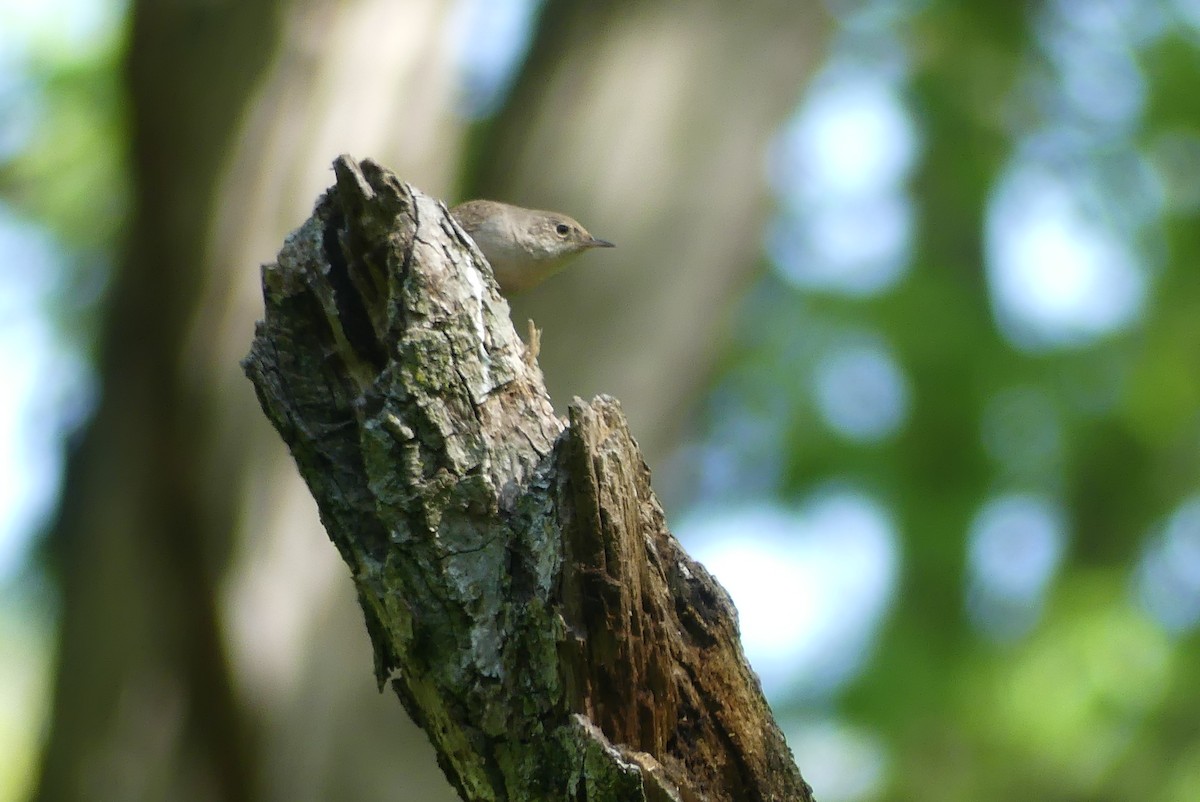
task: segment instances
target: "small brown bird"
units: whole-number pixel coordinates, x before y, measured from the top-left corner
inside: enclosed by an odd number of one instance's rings
[[[529,289],[560,270],[575,257],[587,250],[598,247],[616,247],[611,242],[595,238],[574,219],[560,213],[528,209],[489,200],[470,200],[450,209],[451,215],[473,240],[487,259],[504,294],[509,295]]]

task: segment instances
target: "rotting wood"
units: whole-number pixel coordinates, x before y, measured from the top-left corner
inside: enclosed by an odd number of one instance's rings
[[[445,772],[465,800],[800,802],[812,799],[739,646],[735,609],[719,584],[685,553],[667,529],[647,470],[616,400],[573,401],[566,424],[555,415],[535,362],[516,334],[488,266],[440,203],[418,192],[375,163],[342,157],[334,162],[336,182],[262,275],[266,311],[244,364],[264,410],[287,444],[320,509],[326,530],[351,570],[374,648],[376,680],[391,685],[414,720],[429,734]]]

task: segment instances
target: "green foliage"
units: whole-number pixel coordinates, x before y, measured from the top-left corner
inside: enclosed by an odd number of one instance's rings
[[[114,7],[96,12],[95,30],[84,32],[53,17],[30,15],[8,32],[14,41],[9,53],[12,82],[0,99],[7,121],[9,148],[0,155],[0,201],[8,204],[20,215],[51,233],[64,248],[63,284],[45,312],[84,347],[94,324],[95,302],[107,276],[108,265],[121,243],[128,204],[125,115],[121,68],[123,45],[120,10]],[[21,24],[28,30],[14,30]]]
[[[1119,3],[978,4],[932,3],[892,31],[906,51],[905,100],[921,139],[919,163],[908,184],[916,224],[905,276],[877,293],[849,294],[787,281],[774,272],[747,300],[739,333],[709,408],[709,444],[732,460],[730,496],[765,496],[794,505],[832,478],[850,483],[892,507],[902,568],[897,591],[863,667],[835,696],[840,715],[887,740],[887,777],[871,798],[939,800],[1178,800],[1200,798],[1200,729],[1195,728],[1197,647],[1192,623],[1181,631],[1154,615],[1143,601],[1146,557],[1169,518],[1200,486],[1200,228],[1200,122],[1198,36],[1167,3],[1136,4],[1144,29],[1123,26]],[[1084,196],[1085,222],[1128,244],[1147,292],[1136,318],[1125,324],[1060,342],[1030,342],[1004,322],[997,295],[989,217],[1015,165],[1066,136],[1076,143],[1041,162]],[[1036,494],[1061,508],[1066,534],[1064,560],[1012,630],[990,628],[977,609],[970,536],[988,499],[1013,492]],[[820,361],[851,338],[875,338],[900,366],[910,392],[903,424],[888,437],[858,439],[839,434],[813,401]],[[1133,116],[1104,116],[1122,88],[1114,81],[1091,97],[1070,81],[1085,80],[1056,47],[1111,35],[1112,59],[1132,58],[1144,98]],[[779,707],[805,715],[805,705],[780,699]],[[1050,260],[1044,271],[1068,269]]]

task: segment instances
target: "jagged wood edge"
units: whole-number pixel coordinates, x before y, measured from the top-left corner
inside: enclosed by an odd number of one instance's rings
[[[554,414],[538,370],[513,330],[507,309],[481,256],[440,205],[375,163],[342,156],[333,163],[337,183],[320,199],[312,217],[287,239],[276,263],[263,267],[265,312],[244,365],[266,413],[284,439],[318,503],[323,523],[353,575],[374,648],[376,677],[394,688],[410,715],[427,731],[447,775],[466,800],[801,800],[812,799],[740,649],[734,609],[715,579],[685,554],[667,530],[645,466],[615,400],[574,401],[567,429]]]

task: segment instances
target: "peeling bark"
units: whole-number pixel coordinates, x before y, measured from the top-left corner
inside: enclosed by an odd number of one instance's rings
[[[270,419],[285,441],[319,505],[323,524],[351,570],[375,652],[376,678],[390,685],[436,747],[441,766],[465,800],[711,801],[812,799],[739,646],[735,609],[721,587],[668,533],[645,466],[615,399],[574,400],[566,423],[555,416],[534,359],[516,335],[487,263],[440,205],[374,163],[336,160],[336,185],[320,200],[312,217],[288,238],[277,262],[262,269],[266,312],[244,366]]]

